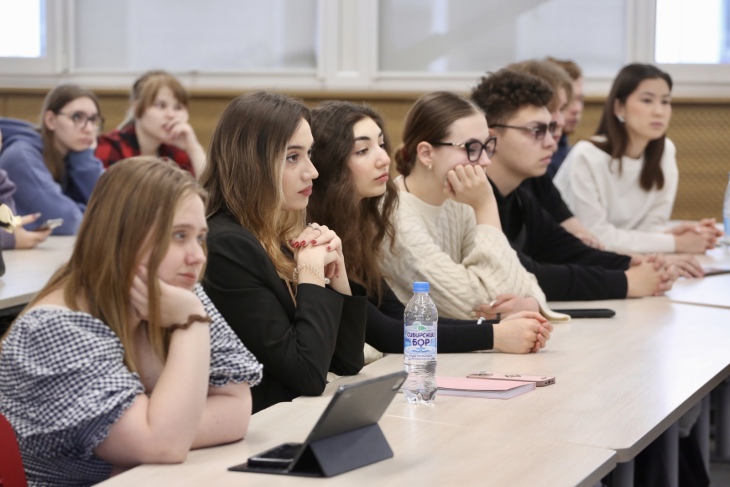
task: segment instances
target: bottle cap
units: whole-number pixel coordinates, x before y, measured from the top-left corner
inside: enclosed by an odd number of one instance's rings
[[[415,281],[417,282],[413,282],[413,292],[429,292],[430,288],[430,286],[428,282],[421,282]]]

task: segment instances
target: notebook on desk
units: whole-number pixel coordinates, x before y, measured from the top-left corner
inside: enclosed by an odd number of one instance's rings
[[[535,382],[508,381],[503,380],[481,379],[477,379],[458,377],[442,377],[436,376],[437,389],[437,395],[447,395],[486,398],[504,399],[508,399],[535,389]]]

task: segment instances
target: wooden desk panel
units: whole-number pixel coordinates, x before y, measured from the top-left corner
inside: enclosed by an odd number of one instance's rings
[[[399,487],[417,482],[424,485],[460,485],[508,486],[562,485],[592,486],[616,466],[614,451],[556,442],[521,438],[512,434],[493,433],[485,434],[472,428],[407,419],[391,416],[382,418],[380,424],[394,452],[393,458],[327,479],[307,478],[226,471],[228,467],[245,462],[248,457],[284,442],[304,440],[326,405],[325,401],[319,404],[281,403],[253,415],[247,439],[230,445],[193,451],[181,465],[145,465],[131,470],[100,484],[105,487],[132,485],[136,487],[167,485],[198,487],[204,485],[220,487],[233,486],[323,485],[332,486],[374,485]]]
[[[726,308],[730,308],[730,274],[723,274],[703,278],[679,279],[674,283],[673,287],[666,295],[672,301],[680,303]],[[730,268],[730,249],[726,247],[717,247],[698,257],[698,259],[703,266],[714,266],[722,268]]]
[[[617,310],[617,316],[609,319],[578,319],[566,324],[558,324],[546,349],[537,354],[515,355],[496,353],[439,354],[437,370],[439,375],[460,376],[480,370],[556,376],[556,383],[508,400],[439,396],[434,407],[415,407],[396,399],[385,414],[468,427],[491,433],[497,432],[617,450],[617,461],[623,462],[631,459],[730,374],[730,354],[726,351],[730,338],[730,311],[712,308],[677,304],[665,298],[646,298],[639,300],[606,301],[598,303],[568,303],[565,307],[608,307]],[[402,355],[392,355],[368,365],[358,377],[344,377],[327,386],[327,395],[339,384],[376,376],[402,368]],[[296,400],[310,402],[328,399],[303,397]]]

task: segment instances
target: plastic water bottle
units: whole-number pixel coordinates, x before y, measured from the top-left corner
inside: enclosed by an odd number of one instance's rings
[[[405,398],[410,403],[430,404],[434,401],[437,387],[435,378],[436,368],[437,340],[437,326],[438,316],[436,307],[428,294],[430,288],[428,282],[413,282],[413,288],[414,294],[405,308],[404,317],[404,359],[405,371],[409,374],[402,387]]]
[[[728,173],[728,177],[727,188],[725,191],[725,201],[722,205],[722,219],[725,226],[725,236],[723,240],[726,246],[730,246],[730,173]]]

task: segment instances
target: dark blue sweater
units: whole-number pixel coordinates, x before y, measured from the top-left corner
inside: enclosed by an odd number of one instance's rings
[[[0,118],[0,129],[3,139],[3,145],[0,154],[0,169],[5,170],[9,178],[17,187],[14,197],[17,214],[24,215],[39,212],[43,215],[35,225],[29,226],[31,230],[47,219],[63,218],[63,225],[55,229],[53,233],[57,235],[71,235],[76,234],[92,190],[103,170],[103,166],[90,149],[79,152],[70,151],[64,159],[64,173],[60,183],[54,180],[43,159],[43,145],[41,136],[32,124],[20,120]]]

